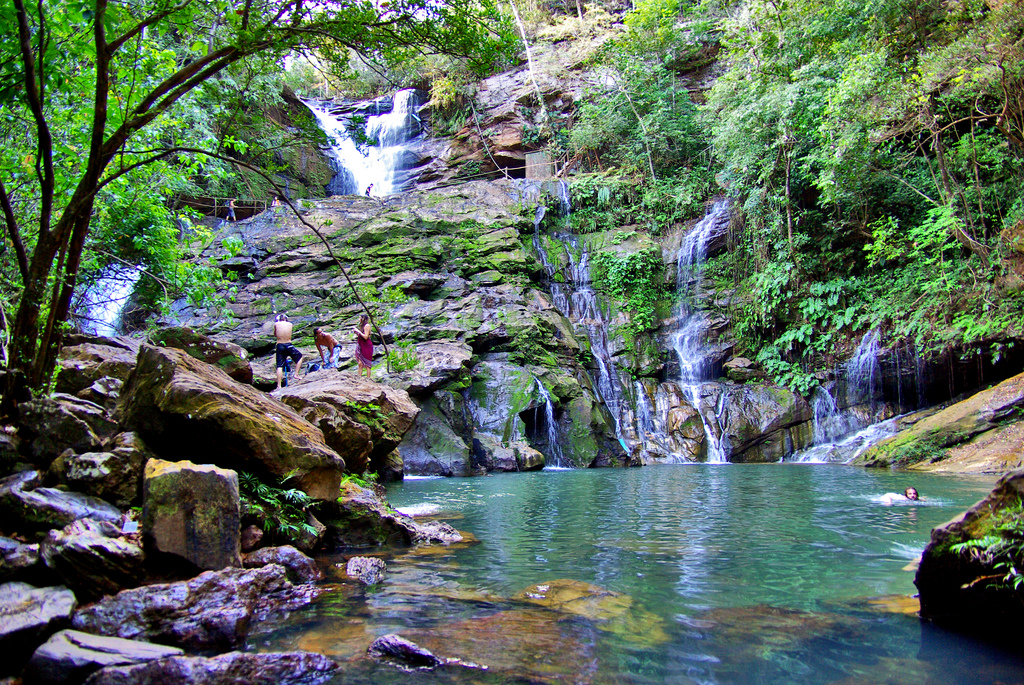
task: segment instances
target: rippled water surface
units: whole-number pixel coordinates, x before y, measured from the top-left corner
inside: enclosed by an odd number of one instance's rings
[[[250,644],[260,651],[301,648],[324,652],[346,663],[337,683],[460,683],[1024,683],[1024,662],[1004,652],[921,624],[916,617],[912,567],[933,528],[960,513],[991,490],[995,478],[893,473],[832,465],[668,466],[625,470],[569,470],[460,479],[411,480],[388,488],[391,504],[433,514],[475,537],[474,543],[387,553],[388,577],[380,585],[365,589],[346,584],[334,565],[345,558],[322,559],[332,590],[313,605],[261,628]],[[435,672],[407,674],[362,657],[375,636],[397,632],[445,657],[457,657],[487,668],[447,667]],[[913,484],[923,494],[922,503],[887,506],[878,498]]]

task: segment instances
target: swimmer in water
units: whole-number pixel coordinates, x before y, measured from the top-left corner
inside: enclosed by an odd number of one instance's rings
[[[907,487],[903,494],[895,493],[887,493],[880,498],[883,503],[889,505],[899,502],[910,501],[919,501],[920,497],[918,491],[913,487]]]

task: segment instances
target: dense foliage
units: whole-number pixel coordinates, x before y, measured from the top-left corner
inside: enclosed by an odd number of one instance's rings
[[[700,214],[700,207],[714,191],[732,197],[734,219],[729,252],[713,261],[707,273],[741,294],[741,304],[730,311],[742,353],[755,355],[773,377],[805,392],[815,385],[814,371],[835,365],[867,330],[880,329],[889,342],[910,342],[922,351],[995,345],[1020,334],[1024,313],[1024,18],[1019,2],[849,2],[749,0],[729,3],[644,0],[624,17],[628,32],[606,45],[596,61],[602,73],[601,87],[580,108],[569,138],[580,167],[597,173],[574,185],[574,227],[581,233],[637,224],[656,235]],[[694,78],[716,57],[724,68],[697,106],[689,98]]]

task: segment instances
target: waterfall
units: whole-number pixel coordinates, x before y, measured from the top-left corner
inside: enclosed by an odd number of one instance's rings
[[[691,405],[698,413],[703,424],[707,443],[707,462],[724,463],[728,461],[730,446],[725,430],[727,422],[727,394],[722,386],[714,381],[717,376],[713,355],[716,349],[707,344],[707,325],[705,313],[697,308],[697,300],[701,294],[701,279],[709,241],[721,233],[723,220],[728,217],[728,201],[720,200],[715,202],[706,215],[684,238],[677,257],[677,286],[679,297],[677,320],[681,322],[673,340],[673,346],[679,361],[679,385]]]
[[[418,157],[411,147],[411,143],[423,129],[416,113],[419,102],[416,90],[408,89],[395,93],[392,104],[375,100],[371,115],[367,109],[360,112],[334,108],[330,101],[311,100],[306,103],[326,133],[336,141],[328,152],[334,161],[337,174],[327,187],[329,194],[362,194],[372,184],[372,196],[382,196],[401,191],[410,180],[410,171]],[[351,119],[357,115],[366,117],[365,130],[366,138],[377,143],[360,147],[350,135]]]
[[[539,204],[535,216],[533,243],[547,276],[554,306],[574,324],[583,328],[590,343],[590,350],[597,368],[596,386],[599,397],[604,403],[613,417],[616,436],[624,449],[628,449],[622,430],[622,386],[619,374],[609,350],[608,327],[592,285],[587,245],[569,232],[550,235],[565,259],[554,265],[541,239],[539,227],[546,214],[546,208]],[[571,208],[568,183],[560,180],[557,185],[559,208],[568,225]],[[559,283],[558,274],[565,283]]]
[[[879,384],[881,377],[879,361],[879,334],[877,330],[873,330],[864,335],[853,356],[845,365],[846,394],[847,404],[851,406],[867,402],[873,406],[878,398]]]
[[[80,293],[76,300],[74,307],[80,328],[83,332],[99,335],[118,335],[121,331],[121,316],[141,275],[139,267],[113,264],[104,268],[100,276]]]
[[[547,438],[550,455],[553,460],[554,464],[546,464],[544,466],[563,467],[563,458],[558,439],[556,419],[554,415],[554,401],[546,387],[542,383],[539,378],[535,378],[538,393],[544,401]]]

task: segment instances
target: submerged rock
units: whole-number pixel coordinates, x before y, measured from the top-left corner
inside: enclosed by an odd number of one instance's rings
[[[447,664],[447,660],[434,655],[433,653],[398,635],[390,634],[379,637],[368,647],[367,654],[372,658],[387,662],[407,670],[431,670]]]
[[[127,428],[136,431],[160,456],[175,460],[181,455],[189,455],[192,461],[253,473],[275,483],[289,477],[313,498],[330,500],[336,497],[345,464],[341,457],[325,444],[320,430],[306,422],[290,408],[250,386],[239,384],[220,370],[196,360],[181,350],[144,346],[138,356],[138,365],[123,391],[119,410]]]
[[[240,506],[238,477],[234,471],[207,465],[196,465],[189,461],[170,462],[150,458],[145,467],[142,527],[145,535],[158,551],[177,555],[202,569],[215,570],[230,566],[240,566]]]
[[[386,563],[381,559],[370,557],[352,557],[347,562],[345,566],[346,573],[349,577],[358,581],[366,585],[371,585],[376,584],[382,581],[386,572]]]
[[[340,666],[323,655],[304,652],[274,653],[245,653],[233,652],[211,658],[176,656],[133,666],[108,667],[97,672],[84,682],[88,685],[240,685],[319,685],[334,676]]]
[[[102,635],[150,641],[201,651],[222,651],[238,647],[248,634],[252,618],[262,598],[291,588],[283,566],[273,564],[255,569],[225,569],[221,571],[207,571],[187,581],[147,586],[126,590],[85,607],[75,615],[72,624],[75,629]]]
[[[45,685],[76,685],[98,670],[108,666],[121,666],[138,664],[183,654],[183,649],[119,638],[99,636],[73,630],[62,630],[54,635],[34,652],[22,676],[26,683]]]

